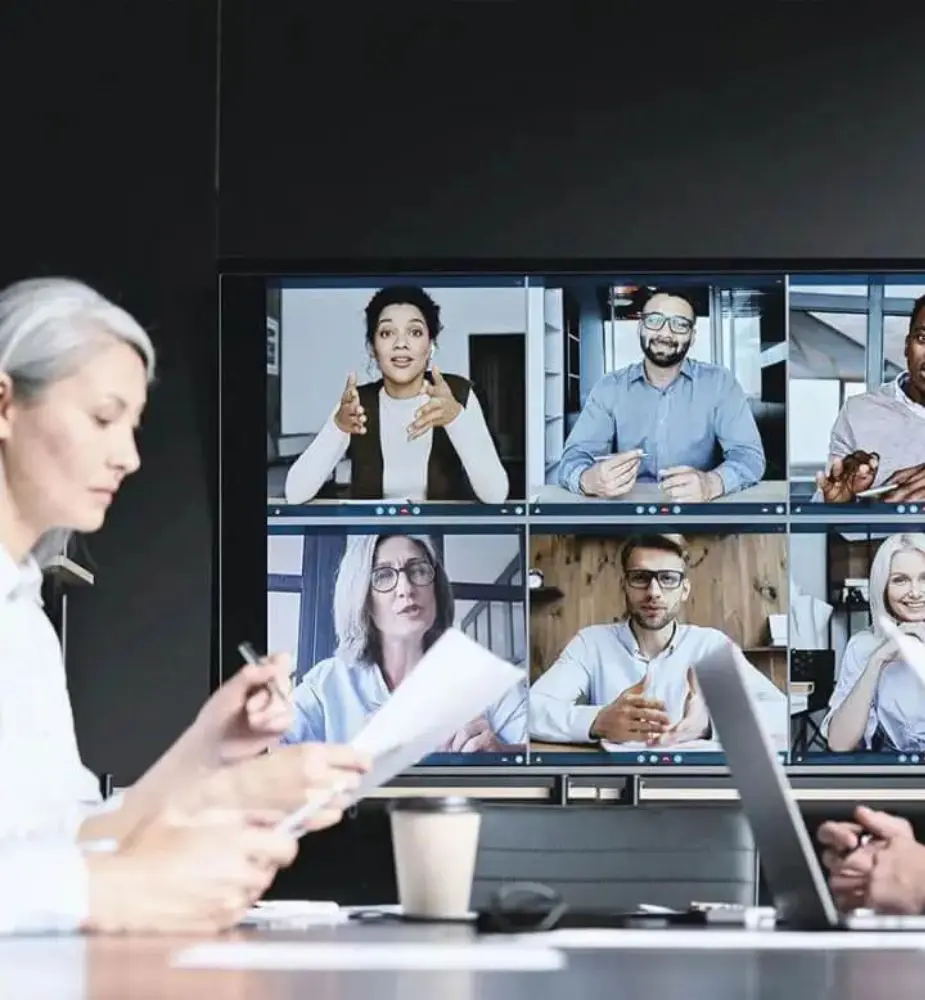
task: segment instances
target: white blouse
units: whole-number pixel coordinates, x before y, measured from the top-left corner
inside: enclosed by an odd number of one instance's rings
[[[81,823],[89,813],[116,805],[115,801],[102,806],[98,780],[80,761],[59,639],[41,604],[42,572],[32,559],[18,565],[0,546],[0,804],[0,934],[40,930],[76,930],[85,918],[88,904],[87,872],[77,840]]]
[[[425,502],[433,430],[429,430],[414,440],[408,441],[407,430],[413,421],[415,411],[428,400],[426,395],[403,399],[392,398],[381,388],[379,395],[380,444],[383,457],[383,499]],[[504,503],[508,495],[509,481],[489,432],[481,406],[475,394],[470,392],[465,408],[445,429],[477,497],[482,503]],[[336,409],[309,446],[291,467],[286,478],[285,493],[287,502],[295,504],[312,500],[347,453],[351,436],[339,430],[333,421]]]

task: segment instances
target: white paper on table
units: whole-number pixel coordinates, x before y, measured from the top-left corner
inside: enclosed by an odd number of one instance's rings
[[[903,632],[892,619],[882,615],[879,620],[880,627],[886,636],[895,642],[904,660],[914,671],[921,682],[925,685],[925,643],[918,639]]]
[[[527,672],[500,658],[456,629],[451,627],[436,641],[382,707],[372,716],[352,741],[352,745],[372,757],[372,766],[350,798],[350,802],[356,802],[443,745],[462,727],[473,720],[510,689],[525,679]],[[330,802],[337,789],[321,793],[281,824],[281,828],[293,830],[302,826]]]
[[[348,914],[334,901],[282,900],[267,900],[259,902],[249,910],[241,922],[241,926],[262,927],[274,927],[286,926],[301,927],[317,925],[325,926],[347,922]]]
[[[925,932],[855,931],[822,931],[810,933],[794,931],[734,929],[634,929],[583,929],[565,929],[536,934],[516,935],[512,943],[527,950],[532,947],[572,950],[691,950],[777,950],[790,951],[865,950],[925,950]]]
[[[509,942],[498,943],[477,941],[456,944],[401,942],[380,943],[314,942],[228,942],[203,943],[181,951],[173,957],[172,966],[184,968],[253,970],[399,970],[416,971],[449,970],[504,971],[554,971],[565,968],[566,956],[559,950],[540,947],[523,948]]]

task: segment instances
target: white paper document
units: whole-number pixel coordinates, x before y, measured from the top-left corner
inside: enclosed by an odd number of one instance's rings
[[[512,943],[478,942],[450,944],[405,943],[401,942],[360,944],[340,942],[312,943],[262,941],[258,942],[216,942],[197,945],[176,954],[172,962],[173,966],[187,969],[384,971],[389,970],[416,971],[451,970],[498,971],[554,971],[565,968],[566,958],[562,951],[539,947],[521,948]]]
[[[354,803],[441,747],[463,726],[474,719],[509,690],[525,680],[526,672],[497,656],[452,627],[438,639],[385,703],[368,721],[351,743],[372,758],[373,766],[351,798]],[[325,806],[340,788],[319,795],[280,825],[295,831]]]
[[[268,928],[288,927],[297,928],[321,925],[333,925],[347,922],[349,914],[334,901],[280,900],[268,900],[259,902],[251,908],[241,922],[241,926]]]
[[[835,950],[897,950],[912,951],[925,950],[925,933],[912,932],[862,931],[803,932],[772,930],[722,929],[654,929],[648,930],[590,929],[565,929],[543,933],[516,936],[513,940],[519,946],[573,950],[722,950],[749,950],[818,951]]]
[[[925,644],[916,638],[903,632],[893,620],[886,616],[881,616],[879,620],[880,627],[888,638],[894,641],[902,657],[915,672],[921,682],[925,685]]]

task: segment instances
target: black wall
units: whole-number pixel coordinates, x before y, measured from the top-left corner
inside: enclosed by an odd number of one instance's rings
[[[217,258],[516,258],[925,257],[922,183],[925,66],[917,49],[925,16],[910,5],[885,16],[832,3],[770,3],[742,18],[719,4],[657,9],[630,4],[463,3],[313,6],[301,3],[226,2],[221,33],[221,116],[216,116],[216,3],[54,5],[34,0],[8,15],[0,43],[4,122],[1,278],[64,270],[97,284],[151,324],[163,361],[142,439],[145,468],[124,490],[104,531],[88,542],[99,584],[73,600],[70,631],[71,685],[81,746],[88,765],[132,780],[181,729],[209,689],[212,617],[216,377],[215,269]],[[216,122],[220,118],[220,197],[214,193]]]
[[[81,751],[89,767],[127,781],[139,775],[184,727],[208,692],[210,676],[215,377],[216,330],[214,248],[215,11],[210,3],[118,4],[59,4],[32,1],[6,13],[0,39],[0,90],[3,94],[2,207],[0,214],[0,280],[62,272],[88,281],[121,302],[150,328],[160,353],[160,382],[152,393],[141,436],[143,468],[122,490],[104,530],[86,540],[81,551],[96,573],[97,586],[73,594],[69,618],[69,677]]]

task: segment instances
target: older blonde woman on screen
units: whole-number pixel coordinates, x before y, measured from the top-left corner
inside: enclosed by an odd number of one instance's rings
[[[892,752],[925,751],[925,686],[913,668],[903,661],[894,643],[882,634],[878,623],[881,616],[888,615],[905,631],[925,642],[925,533],[903,533],[888,537],[881,544],[872,562],[869,581],[870,607],[874,625],[853,635],[847,644],[841,660],[837,682],[822,728],[831,751],[848,753],[859,749]]]
[[[309,740],[350,741],[417,665],[425,652],[454,621],[455,609],[451,583],[430,544],[425,538],[397,534],[349,536],[334,587],[334,625],[338,644],[333,656],[312,666],[294,692],[295,723],[283,742],[294,743]],[[441,749],[445,752],[465,753],[501,751],[526,743],[526,693],[517,687],[461,730]]]
[[[24,281],[0,292],[0,804],[0,858],[8,874],[27,877],[30,864],[39,864],[42,876],[17,887],[5,879],[0,929],[28,926],[36,914],[74,928],[171,930],[221,924],[264,887],[295,852],[293,843],[236,816],[228,830],[208,832],[202,821],[213,807],[241,806],[280,811],[303,801],[310,784],[327,785],[342,773],[366,766],[345,748],[310,748],[302,757],[282,754],[256,758],[290,724],[290,705],[268,693],[267,682],[288,669],[284,657],[241,671],[209,700],[185,734],[124,796],[101,808],[98,783],[80,762],[58,639],[40,606],[42,563],[63,550],[69,532],[99,530],[122,482],[140,467],[135,438],[154,368],[154,353],[146,333],[130,315],[81,283],[60,279]],[[76,844],[109,840],[114,852],[85,855]],[[195,829],[163,818],[181,806],[187,817],[198,817]],[[37,861],[39,840],[48,845],[44,862]]]

